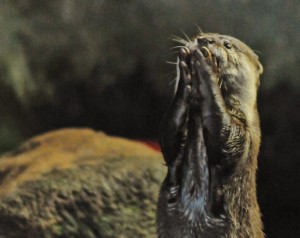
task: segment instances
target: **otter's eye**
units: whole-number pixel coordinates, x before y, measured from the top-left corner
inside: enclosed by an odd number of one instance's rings
[[[232,47],[232,46],[229,42],[225,41],[224,44],[224,45],[227,49],[231,49]]]

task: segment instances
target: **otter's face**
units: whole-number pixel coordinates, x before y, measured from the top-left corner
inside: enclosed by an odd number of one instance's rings
[[[256,54],[245,44],[237,39],[230,36],[222,35],[211,33],[202,33],[194,38],[185,45],[192,51],[205,48],[208,49],[210,54],[216,58],[219,74],[219,84],[224,97],[232,95],[238,96],[242,104],[244,103],[255,105],[257,88],[259,84],[259,75],[262,73],[263,69]]]

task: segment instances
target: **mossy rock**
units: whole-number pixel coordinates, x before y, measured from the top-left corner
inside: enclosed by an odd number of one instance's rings
[[[123,238],[156,237],[155,224],[156,203],[160,185],[166,172],[159,153],[141,143],[110,136],[87,129],[64,129],[45,134],[31,139],[19,148],[1,157],[0,164],[0,238],[46,238],[50,237],[61,238]]]

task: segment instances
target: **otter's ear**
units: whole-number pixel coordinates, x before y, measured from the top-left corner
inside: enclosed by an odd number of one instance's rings
[[[260,75],[261,74],[263,73],[263,67],[261,63],[259,62],[257,62],[257,69]]]

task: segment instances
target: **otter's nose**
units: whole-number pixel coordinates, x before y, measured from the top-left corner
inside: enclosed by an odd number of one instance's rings
[[[197,43],[201,46],[209,46],[207,45],[211,44],[215,43],[215,41],[211,39],[203,37],[199,38],[197,38]]]

